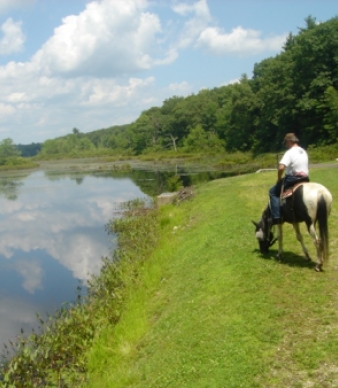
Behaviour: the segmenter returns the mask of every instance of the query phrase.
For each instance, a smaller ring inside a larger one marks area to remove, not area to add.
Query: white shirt
[[[286,175],[298,176],[308,176],[309,171],[308,168],[308,156],[305,150],[299,146],[295,146],[287,150],[279,163],[286,166]]]

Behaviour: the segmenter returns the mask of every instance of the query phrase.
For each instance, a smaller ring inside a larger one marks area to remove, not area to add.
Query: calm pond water
[[[53,314],[62,304],[76,299],[76,290],[80,282],[84,284],[91,274],[98,274],[101,263],[101,258],[110,254],[113,248],[112,237],[105,232],[105,225],[114,215],[114,211],[118,210],[118,204],[132,199],[145,197],[144,192],[128,177],[113,177],[100,174],[47,175],[40,171],[21,178],[0,178],[0,340],[1,344],[20,333],[22,327],[26,333],[37,326],[36,312]]]
[[[0,343],[4,344],[19,334],[22,328],[25,333],[30,333],[32,328],[38,328],[37,313],[43,316],[47,313],[52,315],[64,302],[72,302],[76,300],[78,285],[85,285],[90,276],[99,272],[103,257],[111,255],[114,248],[113,238],[106,233],[105,226],[108,221],[118,214],[119,205],[132,199],[153,196],[168,191],[168,182],[174,173],[141,171],[93,173],[47,173],[40,171],[21,176],[0,178]],[[198,181],[218,178],[214,173],[205,173],[192,175],[183,174],[180,178],[186,187]]]

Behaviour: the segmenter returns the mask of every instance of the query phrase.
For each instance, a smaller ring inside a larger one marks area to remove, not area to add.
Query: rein
[[[267,221],[268,229],[268,233],[266,234],[267,236],[265,240],[269,242],[269,247],[271,247],[278,239],[278,237],[276,237],[270,241],[270,236],[272,232],[271,231],[272,225],[268,222]]]
[[[275,237],[270,243],[269,247],[271,247],[278,239],[278,237]]]

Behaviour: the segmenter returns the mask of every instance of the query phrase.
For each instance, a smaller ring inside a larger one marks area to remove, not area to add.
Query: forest
[[[198,93],[186,97],[174,96],[164,101],[161,107],[153,107],[142,112],[135,122],[121,126],[113,126],[87,133],[83,133],[75,127],[68,136],[47,140],[41,144],[18,146],[23,156],[31,156],[38,153],[40,157],[50,157],[54,155],[85,156],[108,154],[138,155],[168,151],[177,152],[251,152],[255,155],[281,150],[285,132],[295,132],[300,138],[303,147],[316,147],[336,144],[338,136],[338,16],[319,24],[313,16],[307,16],[304,28],[300,28],[297,35],[289,34],[280,53],[255,64],[252,73],[252,78],[243,73],[238,83],[202,90]]]

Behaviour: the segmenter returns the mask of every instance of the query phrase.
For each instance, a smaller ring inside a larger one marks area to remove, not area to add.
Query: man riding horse
[[[288,148],[278,165],[277,182],[269,191],[271,212],[271,222],[273,225],[282,223],[282,219],[280,209],[280,196],[282,189],[290,188],[299,182],[308,182],[309,180],[308,156],[306,151],[298,144],[299,140],[294,133],[287,133],[284,139],[284,145]],[[284,173],[285,171],[285,177],[283,178]]]
[[[299,140],[294,133],[288,133],[285,137],[284,142],[288,149],[279,163],[278,170],[278,179],[277,184],[270,189],[270,201],[263,212],[259,222],[252,221],[255,226],[255,236],[258,241],[261,254],[267,254],[271,246],[278,240],[278,253],[277,257],[281,259],[283,256],[283,231],[282,224],[285,222],[293,225],[298,241],[301,243],[303,251],[307,260],[311,260],[309,253],[304,243],[302,235],[300,231],[299,224],[305,222],[309,233],[314,241],[317,252],[317,260],[316,271],[322,271],[323,264],[328,261],[329,255],[329,245],[328,218],[330,214],[332,201],[332,196],[328,189],[318,183],[309,182],[308,173],[308,156],[305,150],[298,145]],[[283,188],[292,188],[292,195],[286,195],[280,203],[280,195]],[[278,237],[274,238],[272,229],[274,224],[277,224]],[[316,230],[316,224],[318,227],[318,234]],[[282,177],[285,171],[285,178]]]

